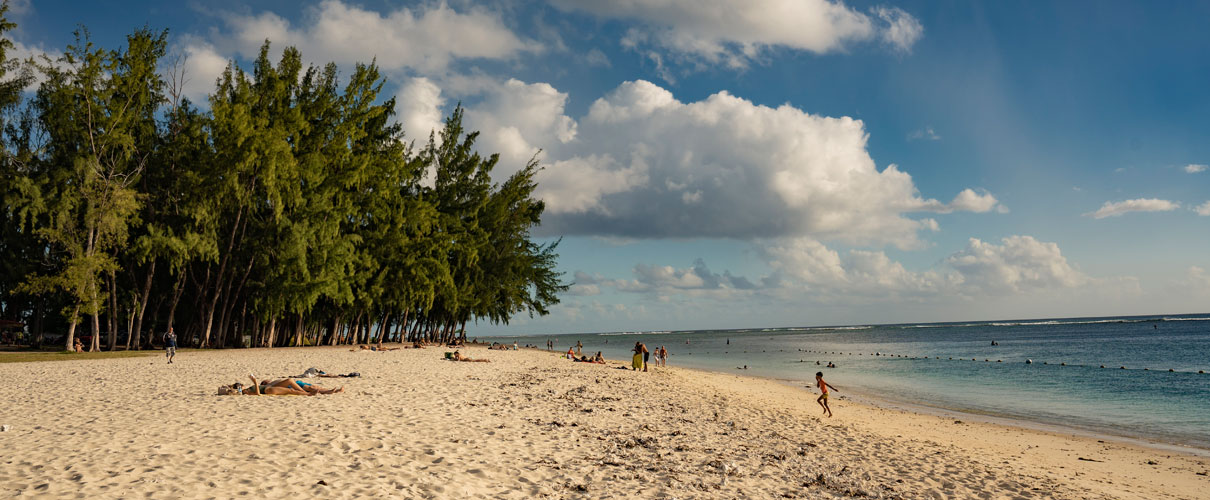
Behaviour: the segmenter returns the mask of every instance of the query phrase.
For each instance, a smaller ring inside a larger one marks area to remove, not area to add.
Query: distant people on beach
[[[648,370],[648,364],[650,356],[650,352],[645,344],[641,342],[636,342],[636,345],[634,351],[637,354],[641,354],[642,358],[642,371],[647,372]]]
[[[74,352],[79,353],[84,352],[83,349],[83,345],[80,339],[76,338],[74,342],[73,348]]]
[[[172,327],[170,327],[164,337],[166,356],[168,365],[172,363],[176,352],[177,344],[177,338]]]
[[[595,356],[592,362],[604,364],[605,362],[601,351],[598,351]]]
[[[832,411],[831,411],[828,403],[829,395],[829,389],[837,389],[823,380],[823,372],[817,372],[816,379],[817,387],[821,390],[821,395],[817,398],[817,402],[822,407],[824,412],[828,417],[832,417]]]
[[[637,341],[632,351],[633,355],[632,360],[632,370],[637,370],[641,367],[644,372],[648,371],[647,367],[647,363],[650,354],[648,349],[641,341]]]
[[[386,347],[366,345],[359,345],[359,350],[368,351],[380,352],[400,350],[400,347]]]
[[[575,352],[577,356],[582,356],[582,343],[579,341],[577,341],[575,347]]]
[[[462,355],[459,351],[455,351],[451,356],[445,359],[452,361],[465,362],[491,362],[487,359],[475,359]]]
[[[565,355],[565,358],[572,359],[576,359],[575,351],[574,350],[574,346],[570,347]]]

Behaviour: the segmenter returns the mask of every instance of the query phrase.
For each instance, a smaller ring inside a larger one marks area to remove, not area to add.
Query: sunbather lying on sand
[[[289,378],[270,381],[258,381],[252,374],[250,377],[252,384],[248,386],[238,383],[220,387],[218,393],[222,395],[304,395],[313,396],[319,394],[331,394],[343,392],[343,386],[336,389],[323,389],[313,384]]]
[[[387,347],[364,345],[359,345],[359,350],[380,351],[392,351],[402,349],[397,347]]]
[[[459,351],[455,351],[450,358],[445,358],[452,361],[477,362],[491,362],[487,359],[473,359],[469,357],[462,355]]]

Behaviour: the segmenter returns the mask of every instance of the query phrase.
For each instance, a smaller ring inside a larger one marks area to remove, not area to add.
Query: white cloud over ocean
[[[1196,213],[1201,216],[1210,216],[1210,201],[1206,201],[1206,202],[1193,208]]]
[[[1142,198],[1113,202],[1106,202],[1097,210],[1083,215],[1098,219],[1120,216],[1132,212],[1150,212],[1173,211],[1180,207],[1179,203],[1167,200],[1150,198]]]
[[[993,243],[971,238],[964,248],[952,253],[931,269],[911,270],[881,251],[854,249],[838,251],[810,238],[789,238],[761,241],[754,244],[754,251],[768,266],[770,274],[754,278],[712,271],[701,258],[686,268],[642,263],[634,265],[631,278],[608,278],[577,271],[574,286],[593,292],[576,295],[597,295],[608,290],[657,297],[693,297],[732,300],[754,297],[783,301],[808,300],[833,303],[850,299],[872,302],[904,300],[927,302],[988,298],[1069,290],[1082,290],[1095,293],[1101,288],[1128,292],[1136,284],[1131,280],[1093,278],[1073,266],[1055,243],[1040,241],[1027,235],[1014,235]]]
[[[909,174],[892,164],[879,168],[866,150],[868,135],[861,120],[814,115],[787,104],[773,109],[721,91],[697,102],[681,102],[668,90],[645,80],[626,82],[594,102],[585,116],[576,121],[565,114],[566,95],[543,83],[528,84],[511,79],[485,92],[483,103],[467,110],[470,127],[484,131],[484,148],[502,153],[502,174],[522,164],[543,146],[545,169],[539,176],[539,195],[548,203],[542,231],[552,234],[619,236],[640,238],[705,237],[743,239],[798,236],[860,244],[892,244],[905,248],[919,246],[918,232],[938,230],[935,219],[908,216],[915,212],[1004,211],[995,196],[984,190],[964,189],[949,204],[920,195]]]

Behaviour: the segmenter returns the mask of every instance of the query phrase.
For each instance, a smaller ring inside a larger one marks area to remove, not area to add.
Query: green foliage
[[[468,321],[507,322],[515,313],[546,314],[565,288],[556,269],[556,245],[532,243],[529,231],[539,224],[544,205],[533,197],[539,165],[535,160],[498,185],[491,179],[498,155],[481,156],[474,146],[479,133],[463,130],[461,105],[423,148],[408,142],[394,116],[395,100],[381,95],[385,81],[375,64],[357,64],[345,79],[335,65],[307,66],[297,49],[288,46],[274,62],[267,40],[247,73],[232,61],[215,84],[204,112],[182,97],[172,83],[185,79],[172,65],[170,84],[163,78],[166,34],[143,28],[131,34],[120,52],[95,47],[82,29],[60,59],[37,62],[42,81],[32,99],[22,99],[22,91],[32,80],[25,66],[4,58],[12,43],[0,37],[0,116],[4,117],[3,180],[4,208],[0,303],[5,314],[27,319],[58,310],[73,327],[83,314],[93,318],[93,338],[99,337],[101,315],[110,328],[133,332],[135,348],[174,324],[184,345],[207,346],[328,344],[367,338],[373,327],[389,336],[405,326],[427,338],[446,337]],[[12,29],[0,10],[0,35]]]

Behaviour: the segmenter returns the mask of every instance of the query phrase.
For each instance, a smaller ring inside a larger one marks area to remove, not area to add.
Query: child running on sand
[[[823,372],[817,372],[816,379],[817,386],[821,391],[822,394],[817,399],[817,403],[819,403],[828,417],[832,417],[832,413],[828,404],[829,394],[829,389],[837,389],[823,380]]]

